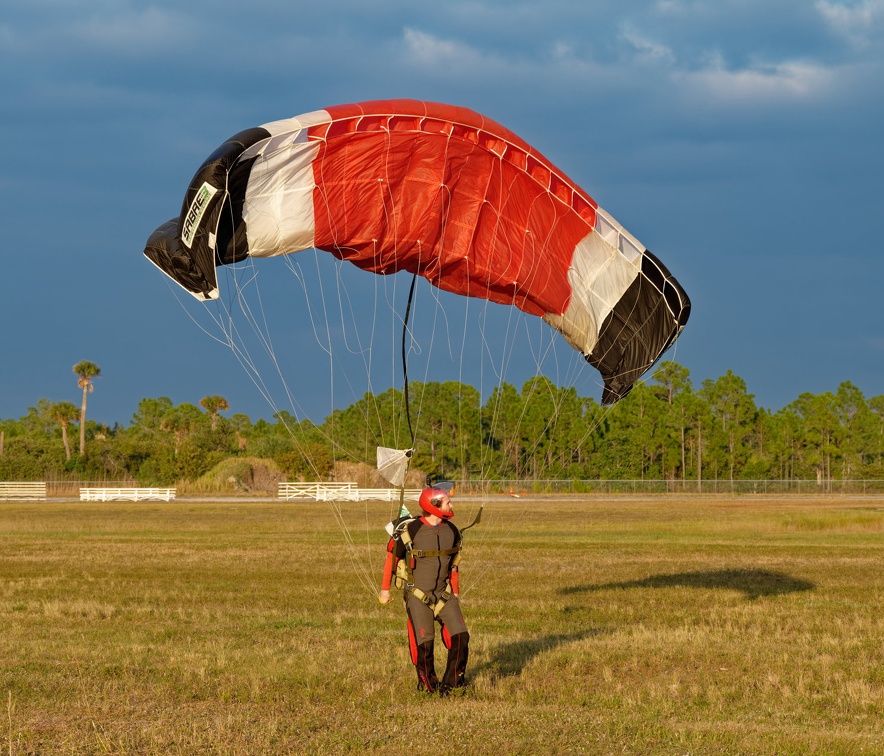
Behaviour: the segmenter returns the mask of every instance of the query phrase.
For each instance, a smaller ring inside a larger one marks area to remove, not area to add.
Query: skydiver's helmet
[[[453,511],[447,512],[442,511],[439,506],[443,498],[447,496],[447,491],[439,488],[426,488],[421,491],[419,499],[419,507],[427,514],[436,516],[444,520],[449,520],[453,515]]]

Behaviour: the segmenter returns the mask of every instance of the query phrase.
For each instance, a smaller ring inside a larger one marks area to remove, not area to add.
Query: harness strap
[[[407,528],[402,528],[400,534],[400,538],[408,554],[417,557],[433,557],[457,555],[457,560],[462,547],[462,538],[457,542],[454,547],[444,550],[423,550],[415,549],[411,536]]]
[[[404,587],[406,592],[410,592],[413,596],[433,610],[434,617],[438,617],[452,595],[450,579],[447,584],[439,600],[433,603],[431,597],[421,590],[413,585],[412,559],[418,557],[431,557],[454,556],[449,565],[449,573],[457,566],[460,560],[463,541],[462,537],[452,548],[443,550],[425,550],[415,549],[411,535],[408,531],[407,525],[403,528],[400,524],[399,536],[406,550],[406,556],[397,566],[397,587]]]
[[[441,612],[444,608],[447,602],[451,598],[450,585],[449,583],[438,601],[433,603],[431,597],[420,589],[412,586],[405,589],[427,606],[433,611],[434,617],[438,617]]]
[[[412,548],[408,548],[408,544],[406,544],[406,548],[411,555],[417,557],[433,557],[448,556],[458,554],[460,550],[459,546],[449,549],[432,551],[426,550],[421,550]]]

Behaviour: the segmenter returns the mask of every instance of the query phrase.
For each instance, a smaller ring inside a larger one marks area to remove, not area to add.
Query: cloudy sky
[[[0,274],[0,418],[20,417],[40,399],[79,401],[72,364],[85,358],[100,365],[103,373],[90,403],[92,419],[128,423],[140,398],[165,395],[177,403],[219,393],[253,418],[270,415],[266,404],[229,352],[199,330],[141,250],[152,229],[179,212],[184,190],[198,164],[225,138],[247,127],[340,103],[398,96],[469,106],[510,128],[560,166],[667,264],[693,298],[693,316],[672,357],[690,369],[695,385],[731,370],[744,379],[760,405],[777,410],[804,392],[821,393],[851,380],[868,396],[884,393],[884,316],[881,303],[884,148],[884,0],[583,0],[436,2],[390,0],[307,3],[289,0],[139,2],[135,0],[0,0],[0,132],[6,151],[0,169],[3,268]]]

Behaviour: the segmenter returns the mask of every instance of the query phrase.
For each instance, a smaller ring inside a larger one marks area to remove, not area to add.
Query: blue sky
[[[884,318],[881,311],[884,87],[884,0],[714,0],[490,2],[279,2],[71,0],[0,1],[0,134],[6,149],[0,168],[3,269],[0,273],[0,418],[19,417],[40,399],[79,401],[72,365],[85,358],[100,364],[103,374],[90,401],[90,418],[127,424],[141,397],[167,396],[177,403],[219,393],[254,419],[271,411],[229,351],[201,332],[141,251],[151,230],[179,212],[183,192],[196,167],[224,139],[243,128],[340,103],[396,96],[470,106],[515,131],[568,173],[669,266],[693,299],[692,319],[671,357],[690,369],[695,385],[733,369],[761,405],[776,410],[805,392],[822,393],[849,379],[868,396],[884,393]],[[321,377],[305,374],[288,380],[308,404]]]

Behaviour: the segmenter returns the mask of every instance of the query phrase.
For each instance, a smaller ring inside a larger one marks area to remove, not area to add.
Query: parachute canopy
[[[493,121],[462,107],[408,100],[388,100],[336,106],[242,131],[225,142],[203,163],[188,187],[179,217],[160,226],[149,238],[144,255],[200,301],[218,298],[216,266],[317,248],[375,274],[409,271],[450,292],[517,307],[548,322],[604,376],[603,403],[615,403],[679,336],[691,312],[689,298],[667,268],[573,181],[519,137]]]

